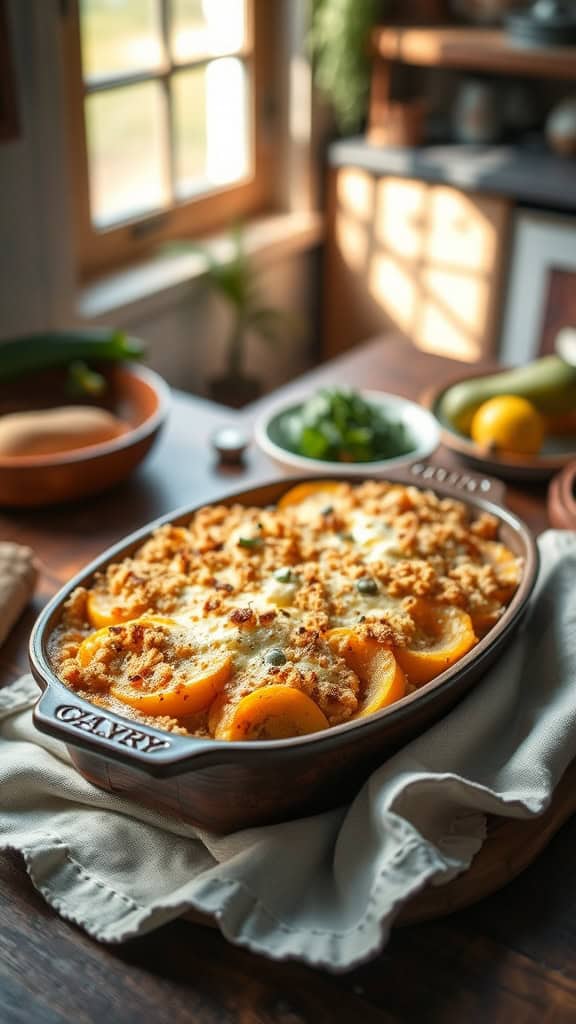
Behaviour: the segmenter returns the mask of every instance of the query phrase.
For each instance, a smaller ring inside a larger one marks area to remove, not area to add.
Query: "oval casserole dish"
[[[134,552],[161,523],[185,524],[205,502],[165,515],[108,550],[72,580],[47,605],[36,622],[30,642],[31,669],[43,692],[34,712],[35,727],[65,742],[77,770],[93,784],[214,832],[223,832],[317,812],[344,802],[385,758],[440,718],[475,685],[502,650],[521,619],[537,576],[538,558],[536,543],[525,525],[493,499],[495,483],[481,477],[418,464],[407,469],[391,471],[385,479],[432,490],[441,497],[459,498],[474,515],[486,510],[498,518],[500,539],[516,554],[524,558],[524,572],[518,588],[501,619],[477,645],[454,666],[398,702],[373,715],[301,737],[253,742],[218,741],[174,734],[137,723],[82,700],[55,676],[48,657],[48,640],[61,617],[64,603],[76,586],[88,586],[96,572]],[[283,493],[303,478],[284,478],[275,482],[228,494],[219,504],[267,505],[275,503]],[[357,476],[348,482],[360,483]]]

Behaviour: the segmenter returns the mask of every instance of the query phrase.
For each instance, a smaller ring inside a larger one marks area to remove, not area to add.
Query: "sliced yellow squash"
[[[424,684],[449,668],[459,660],[476,644],[477,640],[470,616],[460,608],[445,606],[422,600],[411,612],[416,624],[416,633],[409,646],[396,649],[396,656],[409,681],[416,684]]]
[[[330,725],[327,718],[311,698],[301,691],[286,685],[274,684],[256,689],[231,706],[221,699],[211,710],[209,723],[216,738],[230,740],[274,740],[304,735],[325,729]]]

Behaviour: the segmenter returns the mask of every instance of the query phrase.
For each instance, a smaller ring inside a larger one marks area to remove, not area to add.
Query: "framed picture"
[[[519,212],[516,219],[499,357],[504,364],[515,365],[525,363],[541,355],[553,352],[557,334],[564,326],[576,326],[576,218]]]
[[[12,55],[6,9],[4,0],[0,0],[0,143],[18,138],[19,129]]]

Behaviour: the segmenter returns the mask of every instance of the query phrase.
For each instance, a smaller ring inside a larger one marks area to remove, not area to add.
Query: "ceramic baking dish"
[[[76,768],[95,785],[214,831],[222,832],[310,813],[344,802],[383,759],[440,718],[474,685],[499,654],[522,617],[536,577],[538,558],[535,543],[527,527],[500,504],[502,485],[481,476],[418,464],[387,474],[388,479],[432,489],[441,496],[457,497],[469,506],[473,514],[488,510],[499,519],[501,540],[525,560],[525,570],[519,588],[498,624],[456,665],[413,693],[375,715],[302,737],[262,742],[228,742],[181,736],[141,725],[80,699],[53,675],[47,651],[49,637],[60,619],[64,603],[75,586],[89,585],[95,572],[132,553],[161,522],[186,523],[199,504],[155,521],[105,552],[59,592],[41,613],[32,632],[30,649],[31,669],[43,692],[34,712],[35,727],[65,741]],[[222,503],[272,504],[298,480],[284,479],[231,494]]]

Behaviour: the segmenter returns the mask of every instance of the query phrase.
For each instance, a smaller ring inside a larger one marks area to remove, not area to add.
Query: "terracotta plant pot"
[[[420,145],[423,141],[426,104],[422,99],[413,99],[404,101],[391,101],[377,108],[373,106],[370,113],[368,135],[369,142],[373,144],[396,147],[412,147]]]
[[[210,397],[216,402],[235,408],[240,408],[259,398],[262,392],[261,382],[256,378],[232,374],[228,374],[212,379],[209,384]]]

